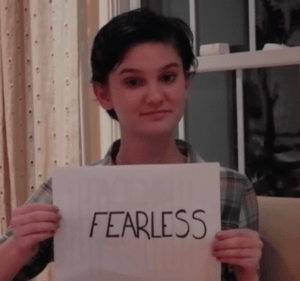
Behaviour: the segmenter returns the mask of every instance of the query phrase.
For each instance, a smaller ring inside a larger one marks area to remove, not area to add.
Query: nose
[[[148,84],[146,90],[146,102],[150,105],[158,106],[162,104],[163,100],[163,91],[159,84],[157,82],[153,82]]]

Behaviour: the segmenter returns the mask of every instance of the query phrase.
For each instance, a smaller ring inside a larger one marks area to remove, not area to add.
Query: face
[[[187,86],[181,59],[172,46],[164,44],[154,43],[145,43],[136,46],[131,49],[125,57],[121,64],[109,74],[108,81],[108,85],[104,91],[105,100],[100,101],[101,105],[106,109],[113,109],[116,111],[120,124],[122,135],[149,135],[168,134],[173,133],[183,113],[185,101],[185,94]]]

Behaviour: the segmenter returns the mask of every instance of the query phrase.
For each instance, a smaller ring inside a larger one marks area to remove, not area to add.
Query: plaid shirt
[[[251,184],[247,177],[233,170],[220,167],[221,197],[221,230],[241,228],[247,228],[258,231],[258,210],[256,196]],[[36,255],[22,268],[12,281],[23,281],[32,279],[42,271],[49,262],[53,261],[53,239],[51,238],[40,243]],[[38,190],[30,196],[26,203],[37,203],[52,204],[52,182],[50,178],[48,181],[44,182]],[[189,144],[181,140],[176,140],[177,146],[181,152],[187,157],[187,163],[203,163],[205,162]],[[105,157],[101,160],[90,166],[97,166],[114,165],[114,160],[118,152],[120,145],[120,140],[112,144]],[[222,264],[222,281],[231,281],[236,279],[233,267],[225,264]],[[8,228],[4,235],[0,239],[0,245],[13,235],[12,229]]]

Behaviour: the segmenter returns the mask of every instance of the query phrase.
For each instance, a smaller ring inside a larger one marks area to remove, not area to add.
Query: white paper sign
[[[220,231],[220,179],[219,164],[214,163],[198,164],[146,165],[67,168],[56,170],[53,176],[53,203],[59,207],[62,217],[61,226],[54,238],[54,256],[57,281],[99,280],[104,281],[144,281],[148,280],[171,281],[211,281],[220,280],[220,264],[212,255],[212,243],[215,233]]]

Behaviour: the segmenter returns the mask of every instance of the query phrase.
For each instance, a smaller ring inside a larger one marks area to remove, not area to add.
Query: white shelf
[[[259,51],[228,54],[197,57],[198,63],[197,73],[204,72],[212,72],[233,70],[255,68],[272,67],[276,66],[295,65],[300,64],[300,47],[292,47],[278,50]]]

